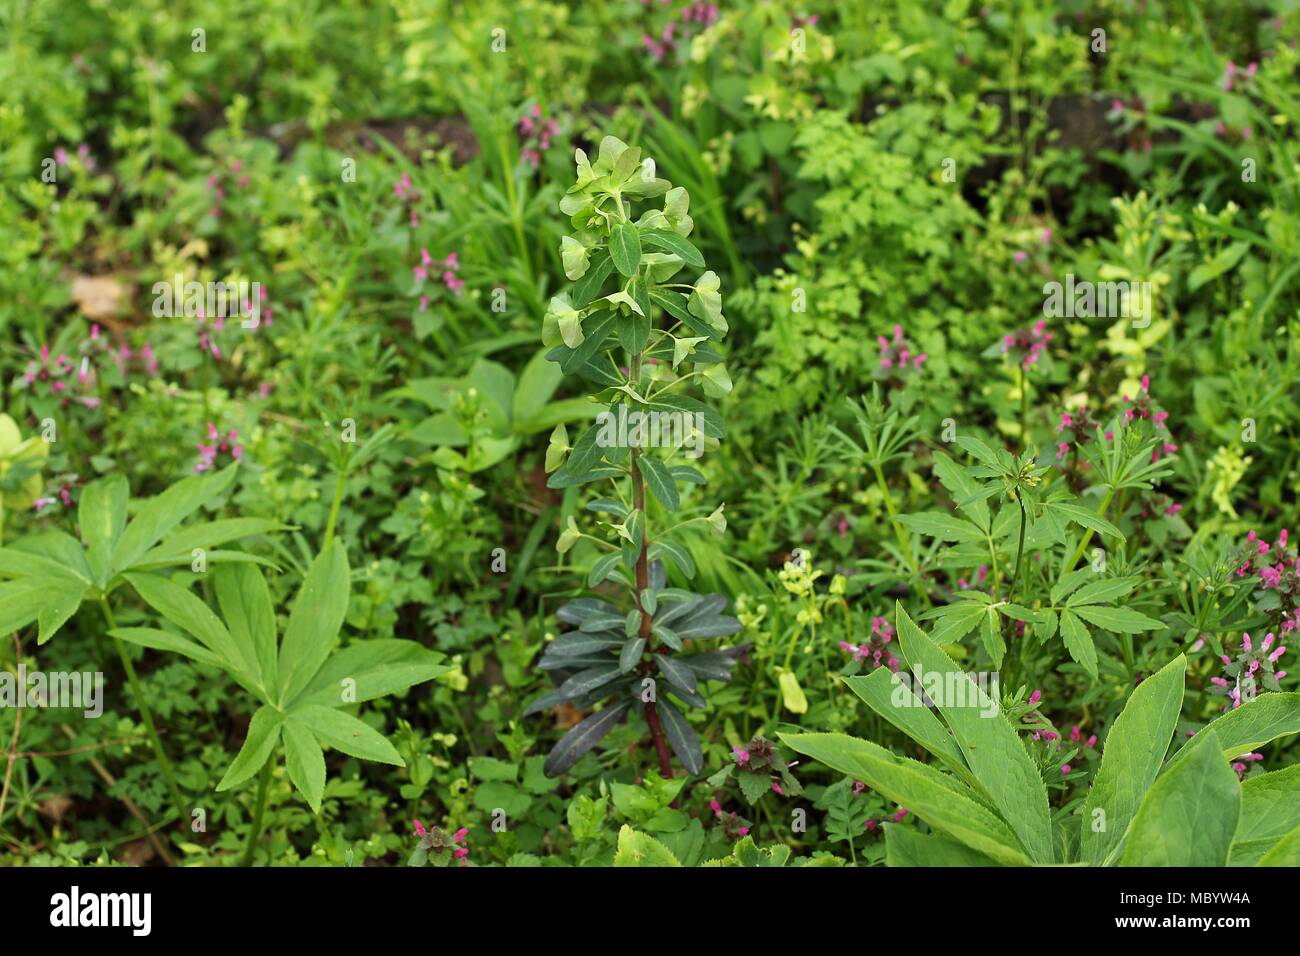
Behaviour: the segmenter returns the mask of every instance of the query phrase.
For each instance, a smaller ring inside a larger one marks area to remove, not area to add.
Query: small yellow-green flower
[[[39,473],[48,455],[48,445],[39,435],[23,440],[15,421],[6,414],[0,413],[0,505],[6,511],[20,510],[31,506],[39,496],[42,488],[42,480]],[[14,470],[27,473],[27,477],[20,479],[15,487],[4,487],[6,477]]]

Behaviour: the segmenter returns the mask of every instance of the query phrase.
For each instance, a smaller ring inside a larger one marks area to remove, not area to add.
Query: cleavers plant
[[[574,229],[560,245],[565,274],[575,284],[551,300],[541,331],[549,359],[600,388],[592,397],[606,410],[571,445],[564,425],[555,428],[547,454],[548,486],[560,490],[602,480],[612,481],[615,495],[588,501],[586,509],[602,518],[610,540],[585,533],[571,516],[556,548],[563,554],[584,538],[605,553],[591,565],[585,583],[590,590],[620,593],[629,607],[596,597],[577,598],[558,610],[558,619],[574,628],[549,644],[539,664],[558,687],[530,703],[525,714],[566,703],[584,710],[604,701],[604,707],[575,725],[557,744],[546,761],[545,772],[553,777],[569,769],[632,711],[645,717],[663,776],[672,776],[669,746],[690,774],[704,769],[702,746],[683,709],[708,706],[701,692],[705,680],[727,681],[739,651],[732,649],[690,653],[686,643],[733,634],[741,628],[737,619],[723,614],[726,598],[667,586],[666,560],[686,580],[696,573],[683,533],[706,526],[719,536],[726,529],[722,508],[688,517],[678,485],[704,484],[703,474],[685,461],[688,449],[715,450],[724,428],[718,411],[684,392],[699,385],[707,398],[719,398],[732,388],[721,354],[713,347],[727,332],[717,277],[689,237],[693,227],[687,191],[655,176],[655,162],[612,136],[603,138],[595,163],[577,149],[577,180],[559,203]],[[684,269],[700,272],[693,284],[670,281]],[[673,439],[664,442],[659,422],[677,426]],[[635,208],[662,195],[662,208]]]

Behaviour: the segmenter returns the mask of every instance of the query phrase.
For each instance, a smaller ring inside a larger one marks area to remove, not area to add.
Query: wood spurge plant
[[[556,425],[547,454],[548,488],[566,489],[601,480],[614,483],[613,497],[594,498],[586,509],[601,517],[605,538],[588,535],[571,516],[556,548],[562,554],[588,536],[605,551],[586,575],[589,590],[611,585],[625,597],[626,607],[598,598],[579,598],[558,609],[557,618],[573,628],[548,645],[539,665],[557,686],[528,705],[525,715],[564,703],[586,708],[605,700],[606,706],[577,724],[556,745],[545,763],[548,776],[562,774],[586,754],[631,710],[645,718],[663,776],[672,775],[669,746],[690,774],[704,768],[701,746],[684,710],[707,707],[701,682],[729,680],[738,649],[695,651],[696,644],[739,632],[739,621],[723,613],[727,598],[667,586],[666,561],[685,580],[696,576],[686,533],[703,525],[720,536],[727,528],[721,504],[708,515],[684,502],[679,486],[704,484],[704,475],[689,462],[717,445],[725,431],[718,411],[687,392],[695,386],[715,400],[732,390],[722,355],[711,346],[727,333],[718,278],[689,238],[693,229],[688,192],[655,175],[655,161],[612,136],[603,138],[595,163],[577,149],[577,179],[559,203],[575,231],[561,240],[565,275],[576,284],[551,300],[541,332],[548,359],[602,388],[591,397],[606,409],[569,445],[566,425]],[[685,270],[700,273],[693,282],[671,281]],[[661,196],[662,208],[639,208]]]

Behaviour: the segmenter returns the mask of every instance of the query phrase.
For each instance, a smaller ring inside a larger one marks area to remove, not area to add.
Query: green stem
[[[1092,537],[1093,533],[1092,529],[1086,529],[1071,559],[1062,571],[1069,571],[1074,569]],[[1114,493],[1114,489],[1109,489],[1103,499],[1098,516],[1104,518]]]
[[[339,514],[346,481],[346,471],[340,467],[338,474],[332,504],[323,539],[322,549],[330,544],[334,536],[335,528]]]
[[[187,806],[180,793],[171,763],[164,750],[154,722],[151,710],[140,686],[136,671],[125,646],[119,638],[113,636],[112,638],[127,677],[141,717],[144,723],[170,795],[179,812],[181,821],[186,820],[188,813]],[[110,633],[116,627],[114,617],[106,598],[101,595],[99,602]]]
[[[1022,499],[1017,495],[1020,514],[1019,539],[1013,576],[1007,590],[1007,600],[1011,601],[1014,597],[1014,592],[1020,573],[1026,526],[1026,515]]]
[[[251,866],[253,860],[256,842],[261,834],[273,761],[268,759],[260,771],[254,815],[246,846],[239,865],[243,867]]]

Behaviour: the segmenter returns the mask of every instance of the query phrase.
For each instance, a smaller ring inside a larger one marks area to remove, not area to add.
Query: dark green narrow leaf
[[[585,719],[569,731],[556,745],[548,756],[543,768],[544,774],[549,777],[559,776],[570,768],[616,726],[630,705],[626,700],[607,707]]]
[[[658,459],[644,454],[638,457],[639,468],[656,499],[669,511],[676,511],[680,506],[680,501],[674,480],[666,464]]]
[[[628,673],[641,659],[646,643],[645,639],[638,637],[633,637],[626,640],[620,654],[619,667],[620,673]]]
[[[687,308],[687,298],[671,290],[654,287],[648,293],[651,301],[688,328],[696,336],[701,336],[716,340],[722,339],[720,333],[690,313]]]
[[[694,774],[699,773],[703,768],[703,759],[701,747],[698,737],[685,716],[668,700],[660,698],[656,705],[656,709],[661,721],[662,727],[670,745],[688,772]]]
[[[678,256],[688,265],[697,268],[703,268],[705,264],[704,258],[692,243],[688,240],[674,233],[664,230],[652,229],[640,233],[640,238],[643,243]]]
[[[655,654],[654,658],[659,670],[673,687],[691,693],[695,693],[698,681],[695,672],[681,663],[661,654]]]
[[[614,265],[607,252],[602,251],[592,260],[588,270],[581,279],[574,283],[570,295],[571,302],[576,309],[581,309],[598,297],[607,279],[614,270]]]

